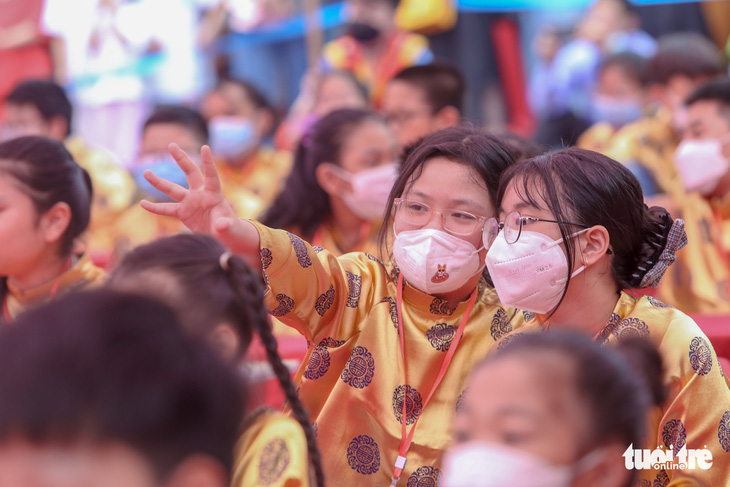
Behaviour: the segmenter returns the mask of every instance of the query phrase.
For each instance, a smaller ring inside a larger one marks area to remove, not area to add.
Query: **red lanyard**
[[[62,272],[54,281],[51,288],[50,293],[50,301],[53,301],[56,295],[61,280],[63,276],[70,268],[72,264],[72,260],[70,257]],[[6,295],[3,300],[3,315],[6,323],[10,323],[12,320],[7,302],[8,295]]]
[[[441,382],[450,364],[461,339],[466,324],[475,304],[477,293],[475,288],[470,297],[467,308],[443,361],[440,369],[431,389],[423,403],[422,412],[415,420],[411,430],[407,434],[407,402],[404,397],[401,420],[402,430],[402,436],[399,451],[394,467],[394,473],[391,486],[395,486],[400,477],[406,461],[406,456],[411,445],[414,433],[419,420]],[[407,382],[405,336],[402,312],[403,277],[401,273],[398,278],[397,301],[398,328],[399,332],[404,372],[404,386]]]

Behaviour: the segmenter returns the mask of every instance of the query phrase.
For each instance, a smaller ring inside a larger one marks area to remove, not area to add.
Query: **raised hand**
[[[224,198],[217,170],[209,147],[204,145],[201,150],[202,170],[190,159],[186,153],[175,144],[170,144],[169,150],[178,165],[185,173],[189,189],[159,177],[149,170],[145,171],[144,176],[153,186],[170,197],[175,202],[157,203],[143,200],[140,205],[146,210],[159,215],[175,217],[193,232],[210,234],[218,239],[234,252],[249,254],[258,253],[259,243],[258,233],[253,225],[238,218],[230,205]]]

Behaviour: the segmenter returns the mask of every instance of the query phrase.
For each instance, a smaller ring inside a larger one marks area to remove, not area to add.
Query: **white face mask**
[[[674,156],[677,169],[682,179],[685,188],[688,192],[697,191],[704,195],[710,195],[715,189],[720,179],[730,168],[730,161],[722,153],[723,142],[727,139],[727,135],[719,139],[697,140],[686,140],[680,143],[675,152]]]
[[[492,443],[475,441],[458,446],[447,453],[444,462],[444,470],[439,484],[444,487],[569,487],[578,472],[592,467],[597,457],[592,453],[584,457],[573,465],[560,466],[552,464],[540,457],[514,448]]]
[[[252,121],[245,118],[233,116],[218,116],[211,119],[209,123],[210,141],[210,147],[214,154],[219,155],[227,159],[237,157],[249,150],[256,145],[258,141]]]
[[[398,176],[399,164],[393,163],[370,168],[356,173],[350,173],[337,166],[333,166],[338,174],[352,185],[352,191],[343,192],[340,196],[351,211],[360,218],[366,221],[375,221],[382,218],[385,212],[390,192]]]
[[[483,268],[478,253],[484,248],[477,249],[469,242],[445,232],[433,229],[418,229],[420,230],[404,231],[397,234],[393,246],[393,254],[397,264],[405,279],[414,287],[429,294],[436,294],[454,291],[465,285],[472,277],[481,272]]]
[[[540,314],[546,314],[557,306],[566,287],[568,268],[567,257],[559,246],[563,239],[554,240],[542,233],[522,230],[518,241],[512,244],[507,243],[502,230],[493,242],[486,256],[486,264],[501,302],[505,306],[518,308]],[[581,266],[570,277],[574,277],[584,270],[586,266]],[[568,236],[572,238],[588,230],[588,228]]]

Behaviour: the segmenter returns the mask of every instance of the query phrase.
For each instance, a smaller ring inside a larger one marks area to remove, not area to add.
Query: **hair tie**
[[[227,251],[220,255],[219,262],[220,267],[225,271],[223,272],[229,272],[230,268],[229,261],[233,254],[229,251]]]
[[[676,219],[673,223],[668,233],[665,246],[655,265],[645,274],[640,283],[640,288],[651,287],[656,287],[667,269],[676,260],[676,252],[688,244],[688,238],[685,229],[685,222],[681,219]]]

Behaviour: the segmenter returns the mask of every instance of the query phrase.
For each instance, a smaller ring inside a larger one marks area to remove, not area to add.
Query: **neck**
[[[710,197],[713,198],[722,198],[729,194],[730,194],[730,171],[720,178],[717,186]]]
[[[469,299],[469,298],[476,288],[481,278],[483,270],[473,277],[462,287],[452,292],[444,293],[433,295],[449,303],[449,307],[454,308],[460,303]]]
[[[605,277],[610,275],[610,268],[596,269],[592,266],[571,280],[565,297],[559,307],[548,319],[550,328],[581,333],[593,337],[603,328],[610,318],[619,298],[617,287],[613,279]],[[549,315],[539,315],[539,319],[542,323],[547,319]]]
[[[22,274],[8,277],[8,282],[14,286],[24,291],[27,291],[44,285],[60,276],[65,272],[68,259],[57,256],[54,251],[51,254],[38,259],[33,268]]]
[[[339,238],[337,244],[344,253],[351,251],[359,244],[362,236],[361,234],[363,226],[366,222],[354,214],[339,196],[330,196],[331,216],[334,225],[337,229]]]

